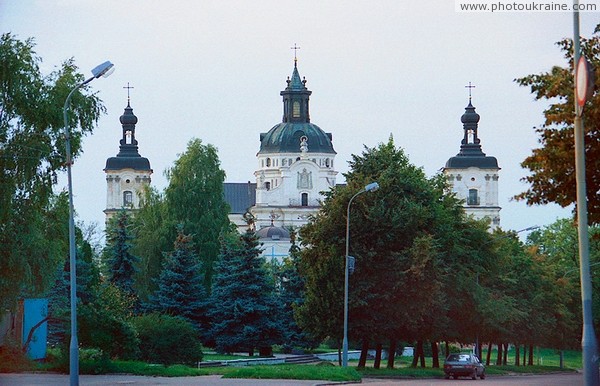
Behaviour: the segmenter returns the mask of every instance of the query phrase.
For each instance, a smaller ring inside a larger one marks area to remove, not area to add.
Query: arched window
[[[293,104],[293,109],[292,116],[295,118],[299,118],[300,116],[300,104],[298,101],[294,101]]]
[[[330,166],[330,163],[328,158],[326,159],[325,160],[325,166],[328,167]]]
[[[271,186],[271,183],[269,182],[265,182],[265,188],[267,191],[270,190]]]
[[[308,206],[308,193],[302,193],[301,198],[301,205],[304,206]]]
[[[133,193],[130,191],[124,191],[123,194],[123,206],[132,206],[133,204]]]
[[[467,201],[468,206],[469,205],[479,205],[479,200],[478,193],[477,189],[469,189],[469,193]]]
[[[269,167],[271,166],[271,160],[272,159],[268,158],[266,160],[266,166]]]

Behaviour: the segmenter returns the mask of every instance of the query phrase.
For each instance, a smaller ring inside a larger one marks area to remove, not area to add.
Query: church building
[[[282,122],[277,124],[265,133],[261,133],[259,138],[260,146],[257,156],[257,168],[254,173],[255,183],[224,183],[225,198],[231,207],[230,219],[242,232],[247,226],[246,220],[250,217],[265,249],[265,255],[274,257],[286,255],[290,245],[288,227],[298,228],[307,223],[309,217],[319,210],[322,197],[320,192],[328,190],[336,185],[337,172],[334,167],[336,153],[333,146],[331,133],[327,133],[310,121],[309,98],[312,92],[306,88],[307,80],[300,77],[295,58],[292,76],[287,79],[287,86],[280,94],[283,100],[283,115]]]
[[[483,153],[478,134],[478,123],[481,117],[476,113],[469,96],[469,102],[461,119],[463,126],[463,136],[459,153],[447,161],[442,171],[447,177],[452,190],[460,198],[464,200],[465,212],[477,219],[487,219],[490,223],[489,227],[490,231],[500,227],[500,209],[498,195],[498,173],[500,169],[496,158]]]
[[[120,141],[119,153],[114,157],[107,158],[105,170],[107,185],[107,203],[104,212],[106,216],[106,222],[120,210],[125,209],[134,210],[139,208],[139,195],[145,186],[150,184],[152,171],[149,160],[138,153],[138,142],[135,137],[135,130],[138,119],[133,113],[128,96],[128,104],[120,118],[120,122],[122,125],[122,137]]]

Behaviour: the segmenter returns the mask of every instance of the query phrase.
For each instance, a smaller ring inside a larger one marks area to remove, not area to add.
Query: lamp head
[[[373,182],[365,186],[364,190],[367,192],[373,192],[379,189],[379,185],[377,182]]]
[[[106,78],[114,72],[114,65],[109,61],[107,61],[97,66],[93,69],[91,71],[93,75],[96,79],[100,77],[101,76]]]

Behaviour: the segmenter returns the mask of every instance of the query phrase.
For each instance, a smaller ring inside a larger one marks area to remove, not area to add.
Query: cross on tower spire
[[[470,81],[467,86],[464,87],[467,88],[468,88],[469,98],[469,104],[471,101],[472,96],[471,92],[471,89],[477,87],[473,85],[472,85]]]
[[[127,89],[127,97],[128,99],[127,100],[129,105],[130,99],[130,89],[131,89],[135,88],[132,86],[131,87],[128,81],[127,86],[122,87],[125,89]]]
[[[302,47],[298,47],[295,42],[294,47],[291,47],[289,48],[294,50],[294,62],[296,66],[297,63],[297,50],[298,50]]]

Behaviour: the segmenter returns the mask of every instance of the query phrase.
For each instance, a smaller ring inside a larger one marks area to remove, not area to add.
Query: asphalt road
[[[219,376],[177,377],[178,378],[120,375],[80,375],[80,386],[136,385],[165,385],[198,386],[289,386],[312,385],[334,385],[339,383],[326,381],[274,380],[242,379],[223,379]],[[484,380],[479,380],[474,381],[469,378],[461,378],[457,380],[433,379],[405,380],[387,380],[363,379],[362,384],[369,386],[427,386],[432,385],[471,386],[479,384],[483,385],[510,386],[572,386],[583,385],[583,374],[568,374],[523,375],[513,376],[489,376]],[[64,386],[69,384],[69,376],[57,374],[0,374],[0,386]]]

